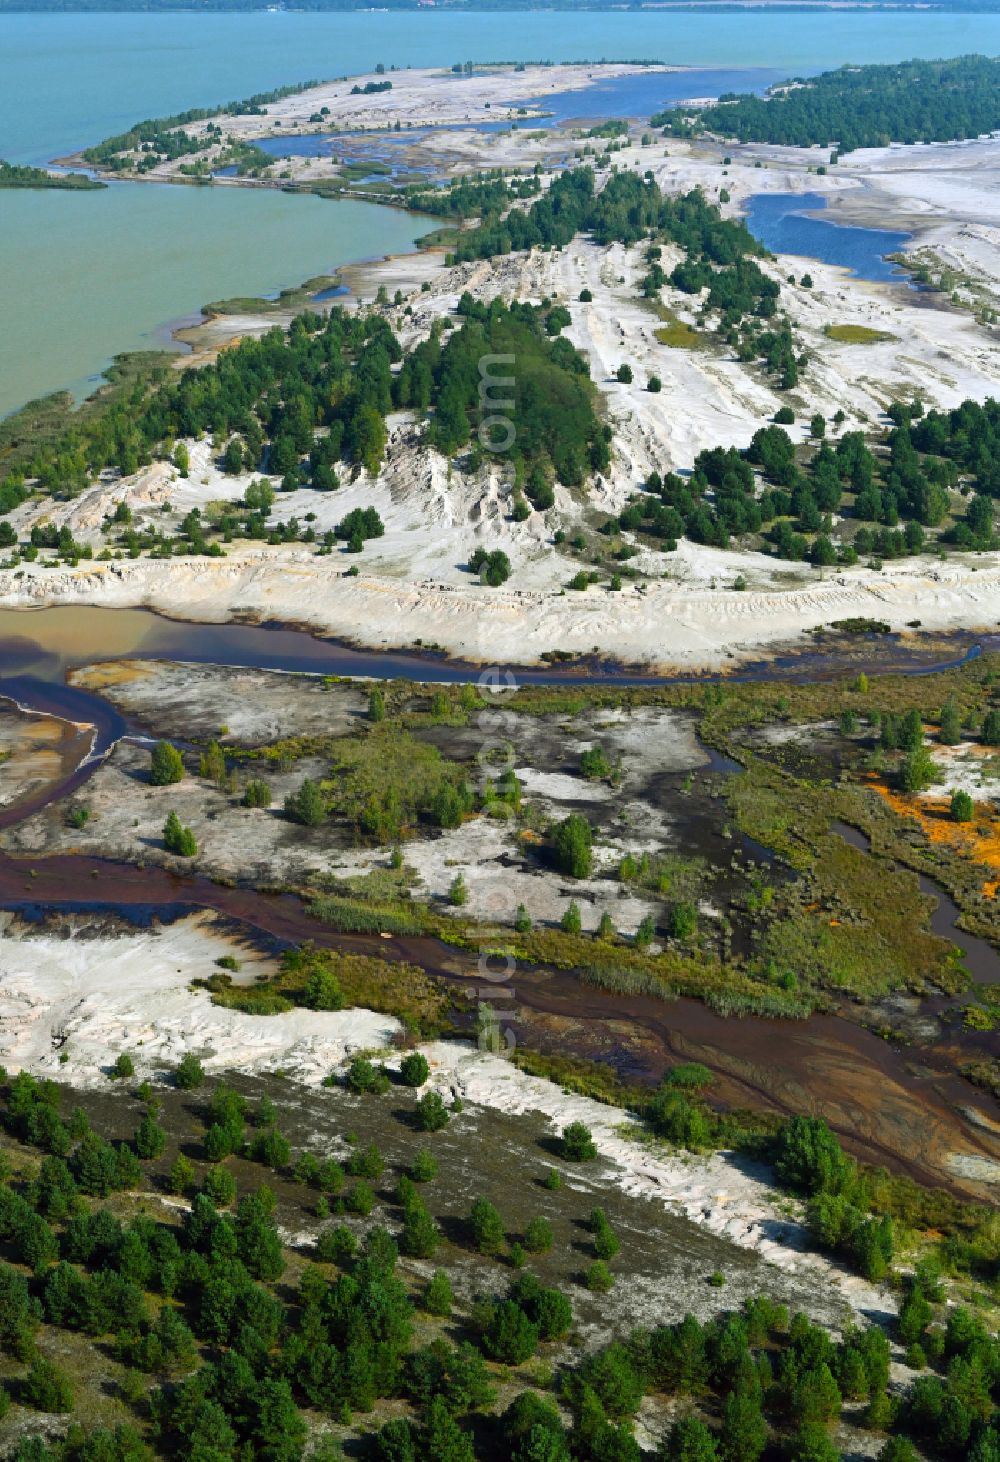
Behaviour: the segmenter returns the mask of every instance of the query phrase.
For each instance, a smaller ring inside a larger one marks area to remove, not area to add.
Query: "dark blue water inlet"
[[[902,272],[884,256],[901,251],[911,237],[910,233],[844,225],[810,215],[826,208],[826,199],[819,193],[759,194],[748,198],[745,219],[748,230],[772,252],[804,256],[849,269],[855,277],[878,281],[900,280]]]
[[[730,92],[762,94],[770,86],[787,79],[787,73],[767,68],[692,68],[669,72],[657,70],[642,71],[598,82],[583,89],[554,92],[506,104],[513,107],[531,105],[545,110],[547,125],[557,125],[568,121],[616,117],[647,118],[660,110],[692,99],[715,98]],[[538,118],[520,124],[540,126]]]

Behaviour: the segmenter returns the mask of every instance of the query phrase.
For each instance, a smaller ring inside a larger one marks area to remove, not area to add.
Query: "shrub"
[[[175,1070],[174,1078],[176,1086],[182,1090],[192,1090],[201,1086],[205,1079],[205,1074],[202,1064],[197,1056],[192,1052],[187,1052]]]
[[[111,1071],[111,1076],[113,1080],[130,1079],[134,1074],[134,1064],[129,1052],[121,1052],[116,1059]]]
[[[244,806],[248,808],[265,809],[271,807],[272,793],[269,784],[261,779],[250,779],[246,784],[242,800]]]
[[[39,1356],[31,1366],[22,1386],[22,1394],[25,1401],[37,1410],[52,1413],[65,1413],[72,1410],[74,1398],[71,1383],[65,1373],[53,1363]]]
[[[284,808],[286,816],[291,820],[305,826],[312,827],[318,826],[325,818],[325,808],[321,791],[317,782],[307,778],[302,783],[299,789],[285,798]]]
[[[416,1088],[425,1084],[429,1075],[429,1065],[423,1054],[419,1052],[412,1052],[404,1057],[400,1066],[400,1075],[404,1084],[410,1087]]]
[[[505,1243],[505,1231],[502,1218],[495,1206],[488,1199],[480,1198],[474,1202],[470,1211],[469,1226],[474,1245],[481,1254],[493,1256],[501,1252]]]
[[[178,782],[183,778],[185,769],[181,753],[169,741],[161,740],[154,745],[151,755],[150,772],[150,782],[157,786],[171,785]]]
[[[197,843],[191,828],[182,825],[175,811],[171,811],[166,820],[163,830],[163,839],[165,850],[177,856],[187,858],[194,857],[198,850]]]
[[[440,1094],[435,1091],[429,1091],[418,1100],[415,1107],[415,1118],[418,1129],[425,1132],[435,1132],[444,1128],[450,1120],[450,1115]]]
[[[581,1122],[575,1122],[567,1126],[562,1135],[560,1146],[563,1158],[573,1162],[589,1161],[597,1158],[597,1151],[590,1129]]]
[[[589,876],[592,866],[592,832],[589,822],[582,814],[572,813],[558,824],[553,833],[553,846],[556,864],[560,871],[575,878],[585,878]]]

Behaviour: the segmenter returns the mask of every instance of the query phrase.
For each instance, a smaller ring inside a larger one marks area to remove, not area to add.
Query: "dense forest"
[[[1000,60],[975,55],[939,61],[915,60],[893,65],[846,66],[811,79],[789,83],[766,98],[748,94],[722,96],[716,104],[693,111],[687,108],[670,109],[654,116],[651,123],[674,135],[706,130],[741,141],[800,146],[833,146],[842,154],[857,148],[886,146],[891,143],[940,142],[971,138],[1000,129]]]
[[[521,479],[544,502],[554,479],[577,485],[609,463],[609,430],[600,424],[586,362],[560,333],[569,320],[568,312],[496,300],[487,309],[465,302],[461,327],[444,320],[406,358],[383,313],[353,314],[336,307],[326,318],[308,311],[296,317],[287,332],[275,327],[259,340],[245,340],[205,368],[166,375],[150,389],[141,383],[39,453],[0,488],[0,510],[9,512],[23,498],[25,474],[54,497],[74,497],[106,466],[130,474],[157,456],[173,454],[182,471],[187,450],[174,443],[211,433],[229,472],[264,471],[280,478],[285,490],[307,485],[324,492],[338,487],[336,468],[340,462],[378,472],[388,435],[384,418],[395,408],[415,410],[428,418],[427,441],[449,456],[470,445],[475,459],[485,448],[477,429],[493,408],[481,400],[480,359],[515,354],[519,366],[503,411],[513,423],[515,439],[507,454]]]
[[[995,1396],[1000,1380],[1000,1346],[973,1310],[944,1307],[940,1264],[928,1255],[904,1281],[895,1337],[920,1375],[902,1394],[890,1381],[890,1342],[884,1328],[847,1329],[840,1337],[758,1294],[702,1324],[693,1316],[634,1329],[552,1364],[576,1323],[573,1291],[540,1280],[533,1268],[553,1247],[554,1227],[540,1214],[513,1235],[494,1202],[471,1194],[466,1218],[439,1223],[435,1133],[448,1126],[452,1112],[427,1082],[428,1062],[413,1051],[393,1074],[360,1055],[338,1079],[363,1105],[350,1116],[362,1128],[381,1097],[410,1103],[395,1114],[413,1147],[393,1175],[379,1146],[354,1131],[346,1161],[308,1150],[294,1154],[268,1097],[253,1102],[222,1084],[200,1093],[206,1078],[197,1057],[185,1057],[173,1079],[187,1096],[179,1155],[151,1084],[134,1088],[142,1112],[130,1140],[111,1142],[78,1105],[68,1112],[57,1084],[5,1073],[1,1114],[8,1151],[0,1178],[0,1354],[0,1418],[18,1406],[69,1423],[64,1441],[22,1436],[8,1453],[13,1462],[140,1462],[155,1456],[217,1462],[246,1458],[298,1462],[316,1428],[360,1426],[363,1456],[374,1462],[657,1462],[839,1462],[831,1432],[847,1402],[854,1420],[887,1437],[878,1456],[886,1462],[916,1462],[910,1434],[935,1458],[995,1462],[1000,1453]],[[856,1169],[822,1120],[794,1117],[781,1124],[769,1150],[779,1184],[807,1199],[811,1225],[829,1241],[846,1227],[872,1232],[872,1258],[891,1245],[891,1223],[852,1211],[849,1193]],[[131,1420],[112,1429],[72,1423],[81,1395],[79,1359],[85,1345],[104,1351],[125,1369],[113,1386]],[[595,1295],[611,1289],[622,1240],[599,1206],[575,1221],[586,1268],[576,1281]],[[649,1107],[653,1127],[683,1146],[674,1113],[695,1110],[705,1068],[688,1064],[672,1071]],[[304,1262],[282,1245],[271,1184],[277,1181],[322,1222]],[[587,1126],[574,1121],[553,1144],[542,1184],[551,1192],[598,1154]],[[674,1419],[655,1453],[641,1448],[632,1431],[646,1396],[673,1407]],[[446,1265],[473,1258],[483,1291],[475,1304],[457,1302]],[[336,1008],[336,978],[328,971],[307,983],[302,997],[315,1008]],[[132,1204],[128,1197],[160,1191],[183,1201],[174,1209]],[[337,1440],[317,1439],[308,1456],[330,1462],[344,1455]],[[130,1055],[122,1051],[110,1075],[127,1089],[135,1070]],[[394,1400],[392,1420],[369,1418],[382,1399]],[[241,1194],[229,1163],[240,1160]]]

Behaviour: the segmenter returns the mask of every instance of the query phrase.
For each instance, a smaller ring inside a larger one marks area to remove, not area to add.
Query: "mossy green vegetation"
[[[860,324],[831,323],[823,326],[823,333],[830,339],[839,343],[858,344],[874,344],[890,341],[895,338],[891,333]]]

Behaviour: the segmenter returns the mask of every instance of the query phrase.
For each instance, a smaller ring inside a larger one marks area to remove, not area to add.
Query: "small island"
[[[93,190],[106,188],[106,183],[82,173],[52,173],[43,168],[15,165],[0,159],[0,188],[14,189],[21,188],[70,190]]]

